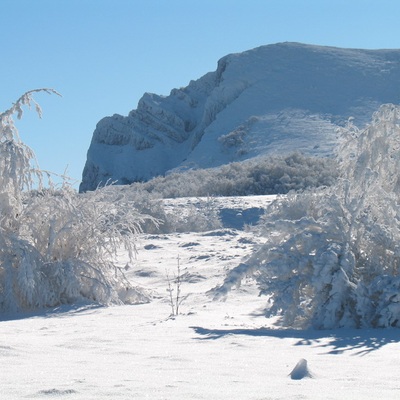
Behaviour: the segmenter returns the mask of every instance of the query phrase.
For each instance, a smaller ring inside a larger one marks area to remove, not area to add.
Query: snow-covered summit
[[[130,112],[128,116],[115,115],[103,119],[97,124],[88,153],[80,191],[90,190],[110,180],[124,184],[140,180],[146,180],[175,169],[215,167],[233,161],[239,161],[266,154],[287,152],[294,150],[321,155],[330,154],[336,141],[336,128],[352,116],[359,125],[369,121],[372,113],[382,103],[400,103],[400,50],[377,50],[345,49],[293,43],[280,43],[261,47],[241,53],[228,55],[219,60],[217,69],[190,83],[186,87],[172,90],[168,97],[145,93],[139,102],[137,109]]]

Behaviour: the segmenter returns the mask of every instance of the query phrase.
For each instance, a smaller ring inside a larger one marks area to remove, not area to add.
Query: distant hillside
[[[219,60],[217,70],[189,83],[187,87],[172,90],[169,97],[146,93],[139,102],[137,109],[130,112],[128,116],[116,115],[104,118],[97,124],[88,153],[80,190],[91,190],[111,180],[123,184],[139,181],[144,181],[177,169],[202,168],[214,167],[267,154],[283,154],[296,150],[309,154],[325,156],[330,154],[336,142],[336,126],[344,124],[349,117],[354,117],[356,124],[365,124],[381,103],[400,103],[400,50],[372,50],[344,49],[292,43],[282,43],[261,47],[241,53],[228,55]]]

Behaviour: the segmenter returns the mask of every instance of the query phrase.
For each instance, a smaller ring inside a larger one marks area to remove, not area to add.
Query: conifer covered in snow
[[[135,236],[146,217],[137,212],[133,203],[107,187],[85,195],[78,195],[66,180],[59,189],[50,184],[46,190],[42,184],[43,172],[37,167],[34,152],[20,140],[13,118],[15,114],[21,119],[24,106],[34,104],[40,116],[42,111],[31,95],[37,91],[56,92],[50,89],[40,89],[25,93],[11,108],[0,115],[0,311],[14,311],[29,310],[79,301],[93,301],[105,304],[113,302],[147,302],[146,296],[138,289],[132,288],[112,261],[118,250],[124,246],[133,261],[135,250]]]
[[[233,270],[216,293],[224,293],[248,273],[256,277],[262,293],[269,297],[268,315],[281,315],[283,323],[288,326],[324,328],[373,326],[377,327],[400,326],[400,209],[399,205],[400,183],[400,107],[390,104],[380,106],[367,128],[360,130],[350,122],[341,132],[341,143],[338,149],[338,158],[341,166],[340,177],[332,187],[308,190],[302,193],[292,193],[272,204],[258,230],[268,239],[246,262]]]

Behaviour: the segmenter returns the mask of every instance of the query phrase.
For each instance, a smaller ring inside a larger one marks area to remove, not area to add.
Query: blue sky
[[[35,97],[43,109],[43,119],[39,120],[33,111],[25,113],[23,120],[17,124],[23,140],[35,151],[41,168],[62,174],[68,165],[68,174],[79,182],[94,128],[100,119],[116,113],[125,115],[136,106],[144,91],[167,95],[172,88],[181,87],[215,69],[218,59],[229,53],[239,52],[263,45],[286,41],[354,48],[400,48],[400,0],[0,0],[1,7],[0,26],[2,34],[0,72],[0,110],[4,112],[24,91],[44,87],[54,88],[62,94],[62,98],[41,93]]]

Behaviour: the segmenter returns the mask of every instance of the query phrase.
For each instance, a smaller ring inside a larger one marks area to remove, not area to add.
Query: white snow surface
[[[259,295],[253,280],[247,279],[223,301],[214,301],[208,292],[222,282],[226,272],[238,264],[261,239],[247,231],[224,228],[217,231],[198,233],[182,233],[163,235],[141,235],[137,262],[127,270],[127,276],[132,282],[145,288],[153,296],[150,304],[108,307],[80,306],[60,308],[32,315],[2,315],[0,323],[0,399],[18,399],[171,399],[176,400],[207,399],[248,400],[289,399],[398,399],[400,394],[399,371],[399,333],[397,329],[367,330],[302,331],[280,328],[276,319],[267,319],[262,315],[268,299]],[[166,273],[173,277],[177,270],[178,256],[182,275],[182,302],[180,315],[171,318]],[[263,207],[272,197],[255,197],[220,199],[221,207],[242,210],[251,207]],[[193,199],[169,200],[169,206],[185,208]],[[304,379],[291,380],[291,374],[296,366]],[[121,251],[120,258],[121,267],[126,264],[127,258]]]
[[[336,144],[336,128],[342,125],[352,116],[358,126],[370,121],[371,115],[382,103],[400,103],[400,95],[397,89],[400,75],[400,50],[374,50],[344,49],[294,43],[280,43],[261,47],[237,54],[231,54],[219,59],[217,69],[179,89],[173,89],[168,96],[145,93],[136,109],[131,111],[128,116],[115,115],[104,118],[97,124],[88,152],[80,189],[84,191],[94,189],[110,180],[125,184],[140,180],[147,180],[175,169],[218,167],[230,162],[241,161],[260,155],[283,154],[295,150],[323,156],[329,155]]]

